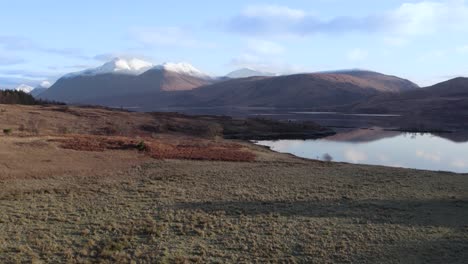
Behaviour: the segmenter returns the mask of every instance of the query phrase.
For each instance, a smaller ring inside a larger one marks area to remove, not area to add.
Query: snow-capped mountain
[[[51,83],[48,81],[43,81],[30,92],[31,95],[35,97],[46,91],[49,87],[50,89]]]
[[[276,76],[276,74],[265,72],[258,71],[250,68],[244,68],[233,71],[225,76],[232,79],[240,78],[244,78],[258,76]]]
[[[163,70],[177,73],[181,74],[195,77],[204,79],[208,79],[212,78],[208,75],[197,69],[193,66],[191,64],[184,62],[180,62],[182,63],[165,63],[154,67],[151,69],[158,70]]]
[[[66,74],[63,78],[71,78],[81,76],[93,76],[112,73],[114,74],[118,74],[139,75],[149,70],[163,70],[185,75],[191,76],[204,79],[211,79],[210,76],[197,69],[190,64],[185,62],[175,63],[170,62],[159,65],[155,65],[150,62],[135,58],[127,59],[120,58],[116,58],[98,67],[89,69],[78,72]]]
[[[83,71],[76,73],[68,74],[58,80],[53,86],[41,93],[38,97],[43,99],[74,103],[89,103],[107,101],[108,98],[138,96],[143,98],[146,94],[153,93],[192,90],[205,85],[213,83],[213,79],[209,76],[187,63],[166,63],[155,66],[151,63],[136,59],[125,59],[117,58],[99,67]]]
[[[88,69],[79,72],[73,73],[68,74],[63,77],[70,78],[78,76],[90,76],[104,74],[114,73],[134,75],[138,75],[155,66],[152,63],[142,60],[136,58],[126,59],[120,58],[116,58],[96,68]]]
[[[33,89],[34,91],[34,87],[29,86],[29,85],[22,84],[18,86],[13,90],[17,91],[21,91],[26,93],[30,93]]]

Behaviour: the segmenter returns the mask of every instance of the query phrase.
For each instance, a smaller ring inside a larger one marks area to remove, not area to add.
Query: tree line
[[[48,101],[41,100],[35,99],[32,95],[22,91],[8,90],[0,90],[0,104],[11,104],[32,105],[57,104],[63,105],[63,103]]]

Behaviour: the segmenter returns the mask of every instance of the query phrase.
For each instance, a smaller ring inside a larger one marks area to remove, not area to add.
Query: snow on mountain
[[[239,78],[244,78],[258,76],[276,76],[276,74],[258,71],[255,70],[250,68],[243,68],[232,72],[226,75],[226,77],[234,79]]]
[[[134,58],[130,59],[115,58],[115,59],[102,65],[102,66],[74,73],[71,73],[64,76],[66,78],[70,78],[78,76],[93,76],[102,74],[115,73],[122,74],[139,75],[149,70],[164,70],[178,73],[204,79],[210,79],[211,77],[197,69],[188,63],[183,62],[181,63],[165,63],[161,65],[155,65],[149,62]]]
[[[35,97],[46,91],[49,87],[50,89],[51,83],[48,81],[43,81],[30,92],[31,95]]]
[[[13,90],[17,91],[21,91],[26,93],[30,93],[33,89],[34,91],[34,87],[29,86],[29,85],[22,84],[18,86]]]
[[[64,78],[69,78],[79,76],[91,76],[103,74],[114,73],[136,75],[138,75],[146,71],[154,66],[152,63],[135,58],[129,59],[116,58],[111,61],[106,63],[99,67],[65,75]]]
[[[164,70],[178,73],[180,74],[187,75],[204,79],[208,79],[212,78],[208,75],[197,69],[190,64],[185,62],[180,62],[182,63],[164,63],[164,64],[153,67],[153,69],[158,70]]]
[[[50,88],[51,84],[50,82],[46,80],[47,81],[42,81],[35,89],[39,88],[43,88],[47,89]]]

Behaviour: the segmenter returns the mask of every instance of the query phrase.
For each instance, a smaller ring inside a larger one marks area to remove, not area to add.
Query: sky
[[[0,88],[12,88],[23,83],[34,86],[45,80],[53,82],[64,74],[98,66],[115,57],[137,57],[158,64],[166,62],[189,62],[197,68],[211,75],[221,76],[239,68],[247,67],[263,71],[285,74],[359,68],[376,71],[409,79],[422,86],[426,86],[455,77],[468,75],[468,1],[460,0],[434,1],[388,0],[383,1],[367,0],[299,0],[277,1],[209,1],[99,0],[64,1],[60,0],[0,0]]]

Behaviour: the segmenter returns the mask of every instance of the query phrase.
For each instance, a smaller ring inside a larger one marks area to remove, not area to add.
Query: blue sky
[[[241,67],[250,67],[260,70],[281,73],[310,72],[339,69],[362,68],[405,77],[425,86],[457,76],[468,75],[468,2],[461,0],[434,1],[388,0],[384,1],[366,0],[300,0],[278,1],[175,1],[125,0],[101,1],[16,0],[1,2],[0,7],[0,88],[13,87],[21,83],[35,85],[44,80],[53,81],[63,74],[98,66],[115,56],[143,58],[155,63],[187,61],[201,70],[214,75],[222,75]]]

